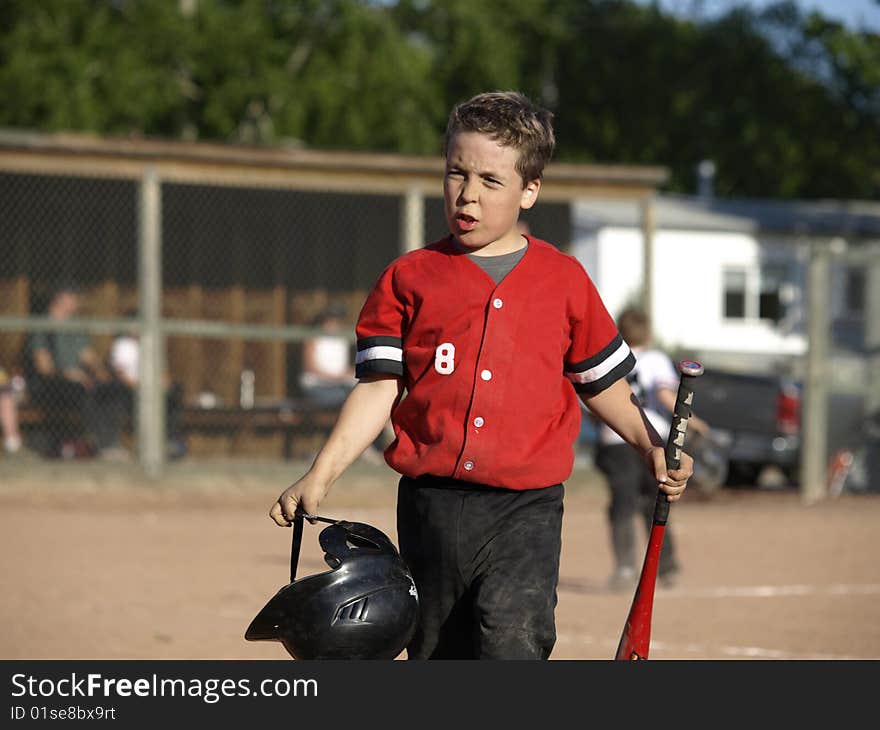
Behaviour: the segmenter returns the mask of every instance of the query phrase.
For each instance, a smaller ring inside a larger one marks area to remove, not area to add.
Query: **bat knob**
[[[701,363],[691,360],[683,360],[678,363],[678,370],[682,375],[692,377],[698,377],[704,373],[704,368]]]

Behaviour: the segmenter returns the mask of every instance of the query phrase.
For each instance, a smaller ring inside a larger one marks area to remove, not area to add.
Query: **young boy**
[[[378,434],[390,414],[397,438],[385,451],[386,462],[400,474],[397,526],[401,555],[411,568],[420,598],[420,625],[407,651],[408,658],[548,659],[555,642],[555,609],[561,539],[563,480],[570,476],[581,417],[577,397],[644,457],[664,492],[675,502],[684,490],[693,463],[685,454],[681,469],[667,473],[662,440],[646,419],[625,378],[635,362],[585,271],[576,260],[517,229],[519,211],[534,206],[555,144],[550,114],[517,92],[482,93],[452,110],[446,132],[445,210],[450,236],[393,261],[381,275],[362,308],[358,323],[357,385],[344,404],[337,423],[308,472],[280,495],[269,514],[278,526],[289,526],[298,506],[312,516],[335,481]]]

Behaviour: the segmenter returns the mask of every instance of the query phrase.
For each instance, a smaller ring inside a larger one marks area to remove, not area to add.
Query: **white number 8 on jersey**
[[[450,374],[454,371],[455,363],[454,365],[455,347],[452,343],[447,342],[439,345],[436,349],[434,366],[436,371],[444,376]]]

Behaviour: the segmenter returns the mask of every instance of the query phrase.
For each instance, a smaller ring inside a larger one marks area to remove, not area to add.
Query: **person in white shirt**
[[[303,395],[323,407],[342,406],[351,391],[357,383],[353,355],[353,342],[344,336],[343,332],[346,325],[346,311],[342,305],[332,304],[316,316],[311,324],[321,329],[321,333],[304,341],[302,368],[299,380]],[[380,435],[362,457],[371,464],[385,463],[382,454],[385,447],[394,441],[395,435],[389,419]]]
[[[629,590],[637,581],[640,555],[636,551],[636,520],[640,516],[649,534],[658,486],[638,454],[626,444],[620,436],[604,423],[599,428],[595,465],[605,475],[610,491],[610,501],[607,515],[615,568],[608,582],[611,590]],[[679,376],[671,359],[661,350],[652,346],[651,325],[646,314],[638,308],[627,308],[619,315],[617,323],[621,336],[635,355],[636,365],[627,377],[634,394],[638,397],[646,415],[656,430],[665,440],[669,432],[679,381]],[[667,524],[658,569],[658,583],[671,587],[680,569],[674,539]],[[696,433],[708,433],[708,424],[692,414],[688,426]]]
[[[343,335],[344,313],[340,307],[332,306],[319,313],[313,321],[313,326],[320,328],[322,333],[304,341],[302,372],[300,376],[300,385],[304,395],[323,406],[341,405],[357,383],[352,356],[352,342]]]
[[[139,377],[140,344],[136,335],[126,333],[116,336],[112,342],[108,358],[108,363],[116,381],[123,386],[126,406],[130,415],[134,414]],[[167,446],[169,457],[175,459],[182,458],[187,453],[182,420],[182,387],[173,381],[166,374],[163,379],[165,390],[166,412]],[[129,317],[137,317],[137,311],[128,310],[124,316]]]

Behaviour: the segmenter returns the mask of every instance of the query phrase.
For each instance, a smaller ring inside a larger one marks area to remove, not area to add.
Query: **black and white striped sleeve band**
[[[376,336],[358,339],[357,344],[356,367],[356,377],[360,378],[371,373],[383,373],[399,375],[403,376],[403,358],[402,339],[397,337],[383,336]]]
[[[592,395],[598,394],[622,377],[626,376],[635,366],[635,358],[630,349],[618,333],[612,341],[596,355],[581,362],[572,364],[567,363],[565,375],[573,384],[576,391],[581,394]]]

